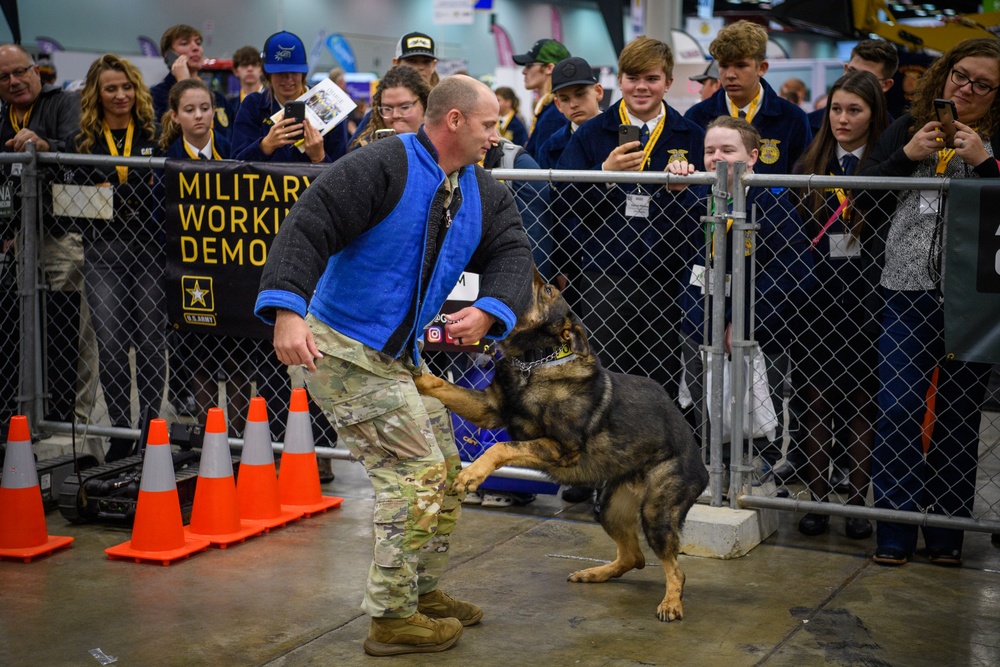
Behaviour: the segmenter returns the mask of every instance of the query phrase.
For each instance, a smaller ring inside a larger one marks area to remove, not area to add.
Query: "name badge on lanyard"
[[[650,195],[630,194],[626,195],[625,217],[630,217],[649,218]]]

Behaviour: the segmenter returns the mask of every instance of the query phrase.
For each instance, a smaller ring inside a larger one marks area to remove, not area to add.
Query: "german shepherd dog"
[[[666,593],[656,612],[660,621],[681,620],[684,577],[677,560],[682,526],[688,512],[709,481],[690,427],[663,387],[649,378],[608,372],[591,351],[584,327],[555,286],[545,284],[536,270],[531,304],[500,346],[503,356],[497,361],[494,382],[483,391],[461,388],[427,373],[414,379],[420,392],[441,400],[449,409],[483,428],[505,427],[513,441],[495,443],[455,479],[459,490],[474,491],[493,472],[506,464],[542,470],[562,484],[600,488],[598,520],[617,546],[617,558],[611,563],[574,572],[569,577],[570,582],[599,583],[645,566],[645,559],[636,535],[640,516],[647,543],[660,560],[666,575]]]

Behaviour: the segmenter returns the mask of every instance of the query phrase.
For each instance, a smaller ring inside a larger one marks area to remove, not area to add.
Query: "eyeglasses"
[[[33,64],[32,66],[16,68],[7,73],[0,74],[0,84],[4,85],[8,85],[12,77],[15,78],[20,79],[24,78],[27,73],[34,68]]]
[[[952,68],[951,73],[951,79],[954,84],[960,88],[970,84],[973,93],[979,96],[985,96],[996,90],[1000,89],[1000,86],[991,86],[983,82],[971,80],[966,74]]]
[[[418,103],[418,100],[415,100],[410,103],[404,104],[396,107],[390,106],[382,106],[378,107],[380,115],[384,118],[391,118],[398,114],[399,116],[404,117],[408,116]]]

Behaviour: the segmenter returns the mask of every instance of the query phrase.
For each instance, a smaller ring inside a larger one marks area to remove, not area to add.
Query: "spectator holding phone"
[[[380,80],[373,98],[372,107],[375,113],[371,120],[351,145],[351,150],[368,144],[378,137],[378,132],[382,130],[393,130],[395,134],[416,133],[423,122],[427,101],[431,88],[417,70],[407,65],[398,65],[391,68]]]
[[[154,114],[158,120],[169,110],[169,93],[174,84],[181,80],[199,77],[203,59],[202,34],[195,28],[189,25],[180,24],[169,27],[161,36],[160,49],[169,71],[163,80],[151,88]],[[232,117],[227,114],[226,99],[221,93],[214,90],[215,122],[219,131],[227,134],[231,131]]]
[[[676,332],[680,314],[677,302],[681,269],[677,221],[697,204],[697,196],[689,191],[674,193],[665,188],[632,183],[598,184],[564,184],[558,195],[569,203],[571,215],[579,221],[582,274],[578,282],[583,321],[604,365],[612,371],[647,375],[664,385],[674,398],[678,393],[680,362]],[[704,130],[667,105],[663,98],[673,78],[673,53],[665,42],[641,36],[624,47],[619,59],[619,84],[623,98],[574,132],[558,162],[558,169],[609,171],[665,171],[669,162],[690,161],[699,169],[703,166]],[[619,143],[623,130],[635,130],[637,139]]]
[[[346,125],[342,123],[323,135],[310,123],[285,116],[274,122],[272,117],[307,91],[305,80],[309,70],[306,59],[306,49],[300,38],[292,33],[283,31],[271,35],[265,42],[263,53],[263,69],[267,88],[264,92],[252,93],[245,97],[236,118],[232,139],[232,152],[235,159],[253,161],[330,163],[344,155],[347,147]],[[301,141],[304,151],[300,151],[296,144]]]
[[[975,495],[981,410],[990,366],[946,358],[943,339],[942,240],[947,224],[947,205],[939,192],[910,190],[899,193],[888,221],[881,285],[886,297],[879,348],[879,417],[873,465],[873,496],[876,507],[970,517]],[[963,40],[934,62],[920,81],[908,113],[896,120],[881,137],[861,174],[868,176],[967,178],[1000,178],[995,152],[1000,143],[1000,42],[992,38]],[[879,520],[874,562],[884,565],[902,565],[916,552],[918,526]],[[922,531],[930,563],[953,566],[962,564],[963,531],[925,526]],[[934,369],[938,369],[935,419],[926,455],[922,445],[927,392]],[[946,129],[934,112],[936,98],[952,101],[957,115],[953,145],[946,145]]]

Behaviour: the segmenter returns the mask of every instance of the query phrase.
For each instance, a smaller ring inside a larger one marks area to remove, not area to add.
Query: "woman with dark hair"
[[[814,245],[814,275],[819,283],[799,313],[804,325],[798,342],[802,354],[796,365],[802,376],[802,393],[806,408],[802,418],[805,427],[804,450],[807,460],[802,472],[814,501],[825,501],[831,490],[826,474],[831,462],[829,449],[834,438],[845,447],[849,463],[849,505],[864,505],[869,488],[877,392],[876,313],[870,308],[875,285],[867,280],[865,268],[872,263],[868,232],[850,191],[839,188],[828,191],[814,189],[806,193],[800,211]],[[853,176],[889,124],[885,97],[877,78],[869,72],[856,71],[839,78],[831,88],[822,126],[795,169],[802,174]],[[799,521],[799,531],[807,535],[820,535],[828,529],[829,515],[808,513]],[[872,534],[872,526],[867,519],[846,518],[847,537],[863,540]]]
[[[112,426],[132,428],[130,350],[135,349],[137,390],[141,417],[148,407],[158,413],[164,389],[166,316],[163,280],[165,261],[162,214],[153,197],[153,170],[121,166],[86,170],[84,181],[113,187],[113,220],[94,220],[84,229],[84,275],[87,300],[98,343],[99,374]],[[81,95],[81,130],[74,144],[78,153],[127,157],[154,156],[158,150],[152,98],[138,69],[126,60],[109,53],[97,59],[89,69]],[[129,455],[133,444],[129,439],[111,438],[106,460],[111,461]]]
[[[332,162],[346,153],[347,142],[346,123],[341,123],[322,136],[309,122],[298,123],[294,118],[283,118],[276,122],[271,120],[272,116],[283,109],[286,103],[297,99],[307,91],[306,79],[309,69],[306,60],[306,49],[300,38],[289,32],[279,32],[269,37],[265,43],[262,58],[266,91],[246,95],[240,106],[234,125],[231,144],[233,158],[246,161],[302,162]],[[303,139],[304,153],[294,145]]]
[[[185,79],[174,85],[169,92],[168,101],[169,108],[161,120],[162,131],[160,141],[160,147],[165,157],[186,159],[227,159],[229,155],[229,144],[225,137],[217,133],[213,127],[214,102],[211,90],[201,79]]]
[[[879,344],[879,417],[873,463],[873,494],[876,507],[961,517],[971,517],[975,493],[981,411],[990,366],[945,358],[943,329],[942,239],[947,221],[947,205],[937,191],[899,191],[895,207],[889,217],[881,284],[886,298]],[[1000,179],[995,152],[1000,143],[1000,41],[990,38],[961,41],[932,64],[919,83],[909,111],[890,126],[874,148],[862,175]],[[875,563],[902,566],[916,550],[917,525],[878,521]],[[930,563],[960,566],[964,531],[926,526],[922,529]],[[923,447],[926,396],[936,367],[938,371],[935,418],[926,454]],[[932,102],[939,97],[953,101],[958,119],[949,129],[937,120]],[[953,139],[945,141],[953,129]]]
[[[501,137],[523,147],[528,139],[528,131],[519,114],[519,100],[515,92],[511,87],[498,87],[495,91],[500,107],[500,123],[498,130]]]
[[[396,65],[388,70],[379,83],[373,96],[372,107],[373,112],[370,121],[351,145],[351,151],[372,142],[378,130],[389,129],[395,130],[396,134],[416,133],[423,122],[428,97],[431,87],[423,78],[417,70],[406,65]]]

